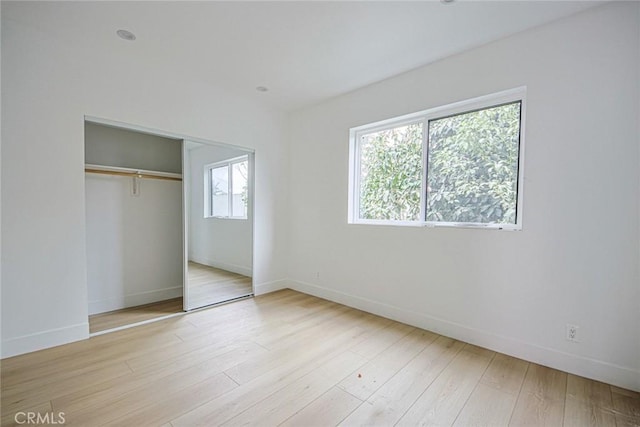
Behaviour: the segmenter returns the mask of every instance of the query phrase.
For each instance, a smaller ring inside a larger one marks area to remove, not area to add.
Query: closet
[[[85,171],[88,304],[90,319],[101,313],[163,301],[165,305],[157,305],[159,311],[174,312],[182,311],[184,257],[183,252],[183,195],[182,172],[182,140],[158,136],[86,121],[85,126]],[[139,322],[145,318],[130,314],[129,323]]]

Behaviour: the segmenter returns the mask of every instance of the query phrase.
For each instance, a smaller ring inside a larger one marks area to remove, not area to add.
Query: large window
[[[244,156],[205,166],[205,217],[247,219],[248,203],[248,160],[247,156]]]
[[[504,92],[351,129],[351,144],[349,221],[353,223],[479,227],[506,229],[521,229],[522,187],[523,121],[525,88]]]

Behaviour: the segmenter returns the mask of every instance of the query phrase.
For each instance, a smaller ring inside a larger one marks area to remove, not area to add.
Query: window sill
[[[246,217],[236,217],[218,216],[205,216],[204,219],[211,219],[230,220],[248,220],[248,218]]]
[[[348,221],[348,225],[364,225],[387,226],[414,227],[437,228],[451,228],[474,229],[481,229],[505,231],[522,231],[522,226],[515,224],[486,224],[464,223],[445,222],[439,223],[433,222],[411,221],[401,221],[367,220],[358,220],[354,221]]]

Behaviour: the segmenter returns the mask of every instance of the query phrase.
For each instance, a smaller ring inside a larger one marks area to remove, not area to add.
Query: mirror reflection
[[[185,270],[184,309],[189,310],[252,295],[253,202],[253,155],[251,151],[239,147],[203,144],[185,140],[184,146],[185,224]]]

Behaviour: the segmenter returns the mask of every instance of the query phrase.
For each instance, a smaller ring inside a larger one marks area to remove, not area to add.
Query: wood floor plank
[[[362,401],[350,394],[337,387],[332,387],[330,390],[283,422],[279,427],[296,427],[300,426],[315,427],[333,426],[337,425],[348,415],[362,403]]]
[[[613,407],[616,412],[617,413],[631,419],[640,424],[640,393],[617,388],[612,388],[612,395]]]
[[[629,417],[624,415],[618,414],[615,417],[617,427],[640,427],[640,419],[636,418],[637,417]]]
[[[41,385],[34,384],[34,380],[29,381],[23,385],[20,384],[11,386],[3,387],[2,400],[2,411],[13,412],[17,411],[26,406],[35,405],[43,401],[49,401],[69,392],[85,388],[87,384],[104,381],[106,378],[118,382],[124,382],[132,372],[124,362],[117,362],[112,364],[107,364],[103,366],[96,366],[89,370],[83,369],[76,371],[65,372],[65,378],[56,376],[57,380],[53,381],[43,381]]]
[[[311,348],[316,341],[324,341],[319,337],[306,331],[306,333],[301,335],[293,344],[287,347],[271,351],[267,353],[261,358],[248,361],[237,365],[225,372],[235,381],[241,384],[246,383],[271,370],[286,363],[291,354],[300,349],[307,348]],[[354,326],[343,331],[338,331],[327,328],[323,328],[325,334],[324,338],[328,339],[332,336],[337,337],[346,341],[350,339],[354,333],[358,334],[363,332],[360,328]]]
[[[235,426],[240,425],[275,426],[280,424],[305,407],[332,388],[334,384],[361,367],[368,360],[355,353],[347,351],[333,359],[324,365],[270,395],[265,399],[249,408],[235,417],[221,425]]]
[[[80,405],[70,405],[60,408],[66,415],[66,425],[88,426],[98,421],[102,424],[113,423],[115,419],[134,412],[139,411],[162,400],[170,398],[174,393],[187,388],[195,386],[202,381],[215,376],[219,378],[223,375],[217,361],[212,360],[203,364],[195,366],[155,380],[146,382],[141,386],[125,393],[112,389],[101,395],[99,399],[95,399],[90,403],[85,401]]]
[[[481,383],[492,387],[498,390],[517,396],[520,392],[529,363],[520,359],[497,353],[481,379]]]
[[[564,411],[567,374],[553,369],[530,363],[525,378],[523,385],[511,418],[510,425],[517,426],[558,426],[564,423]]]
[[[427,331],[416,329],[408,334],[391,346],[372,359],[359,370],[358,373],[346,378],[338,384],[338,387],[363,401],[367,399],[377,390],[382,386],[417,355],[437,338],[437,335]]]
[[[174,427],[185,426],[208,426],[219,425],[237,416],[254,405],[310,373],[315,372],[327,363],[340,363],[344,358],[351,359],[355,353],[348,354],[344,351],[334,349],[325,354],[319,353],[317,349],[308,351],[302,358],[302,362],[293,368],[287,364],[270,371],[246,384],[242,384],[232,391],[218,398],[214,399],[183,415],[170,421]],[[364,363],[367,359],[362,359]]]
[[[143,372],[157,370],[169,365],[176,364],[185,364],[189,359],[194,364],[208,359],[219,354],[225,353],[238,348],[247,346],[258,347],[257,345],[246,341],[227,339],[214,342],[208,338],[204,339],[182,342],[170,347],[163,348],[161,352],[149,352],[126,360],[126,363],[133,372]]]
[[[556,400],[542,399],[536,394],[526,392],[520,394],[510,421],[510,426],[530,426],[534,427],[551,426],[559,426],[563,424],[564,416],[564,401]]]
[[[341,424],[345,426],[358,425],[394,425],[403,415],[464,346],[462,342],[445,337],[439,337],[403,368],[353,412]]]
[[[458,353],[454,359],[440,374],[418,399],[399,421],[397,425],[402,426],[427,425],[452,425],[479,381],[495,353],[487,351],[481,355],[475,351],[468,351],[464,349]]]
[[[124,381],[117,379],[94,383],[73,391],[69,390],[67,394],[52,400],[54,409],[71,412],[78,411],[95,406],[104,405],[121,396],[143,389],[150,384],[165,387],[172,379],[193,374],[197,376],[199,371],[201,376],[221,373],[226,369],[265,350],[253,344],[249,344],[227,351],[213,352],[203,360],[189,360],[184,363],[178,362],[163,366],[159,369],[134,373]]]
[[[272,370],[290,362],[291,354],[304,355],[313,349],[321,354],[330,350],[336,350],[331,346],[342,346],[342,351],[349,349],[364,342],[377,340],[379,336],[386,333],[385,329],[389,322],[385,319],[381,321],[374,316],[355,310],[350,322],[335,322],[331,328],[327,327],[321,328],[321,335],[310,334],[306,331],[298,336],[298,339],[286,347],[273,350],[263,358],[249,361],[240,364],[225,372],[238,382],[243,383],[251,380]]]
[[[604,409],[598,406],[593,402],[585,401],[568,395],[565,402],[564,417],[564,427],[595,427],[599,426],[606,427],[615,427],[616,423],[615,414],[610,410]]]
[[[351,317],[359,314],[345,307],[339,307],[337,308],[327,308],[320,313],[305,313],[305,315],[298,317],[284,328],[280,328],[276,330],[271,330],[266,334],[261,334],[255,338],[255,342],[269,349],[282,348],[286,347],[294,343],[303,335],[313,335],[319,330],[324,327],[331,327],[331,325],[340,323],[343,317]]]
[[[571,374],[567,374],[567,380],[566,397],[578,400],[578,401],[589,402],[598,407],[605,409],[611,409],[613,408],[611,387],[607,384],[599,382]]]
[[[153,426],[160,425],[190,410],[211,399],[219,396],[232,390],[238,386],[234,381],[224,374],[219,374],[204,380],[196,384],[192,387],[181,389],[156,401],[149,405],[136,411],[119,418],[113,420],[112,425],[123,426]]]
[[[471,395],[453,424],[455,427],[506,426],[509,422],[512,412],[516,402],[517,396],[503,391],[481,382],[477,386]]]
[[[354,352],[370,359],[373,358],[411,332],[417,328],[397,322],[392,322],[377,336],[375,340],[370,340],[364,341],[350,349]]]
[[[564,400],[566,390],[567,378],[567,374],[558,370],[531,363],[528,368],[522,388],[522,393],[529,393],[539,397],[540,399],[549,400]]]
[[[611,385],[610,387],[611,389],[612,394],[617,394],[627,396],[636,399],[640,399],[640,392],[636,392],[631,390],[625,389]]]
[[[50,401],[45,401],[33,404],[26,403],[22,406],[18,410],[14,408],[12,409],[2,406],[1,426],[4,427],[25,425],[26,413],[45,414],[53,413]]]

